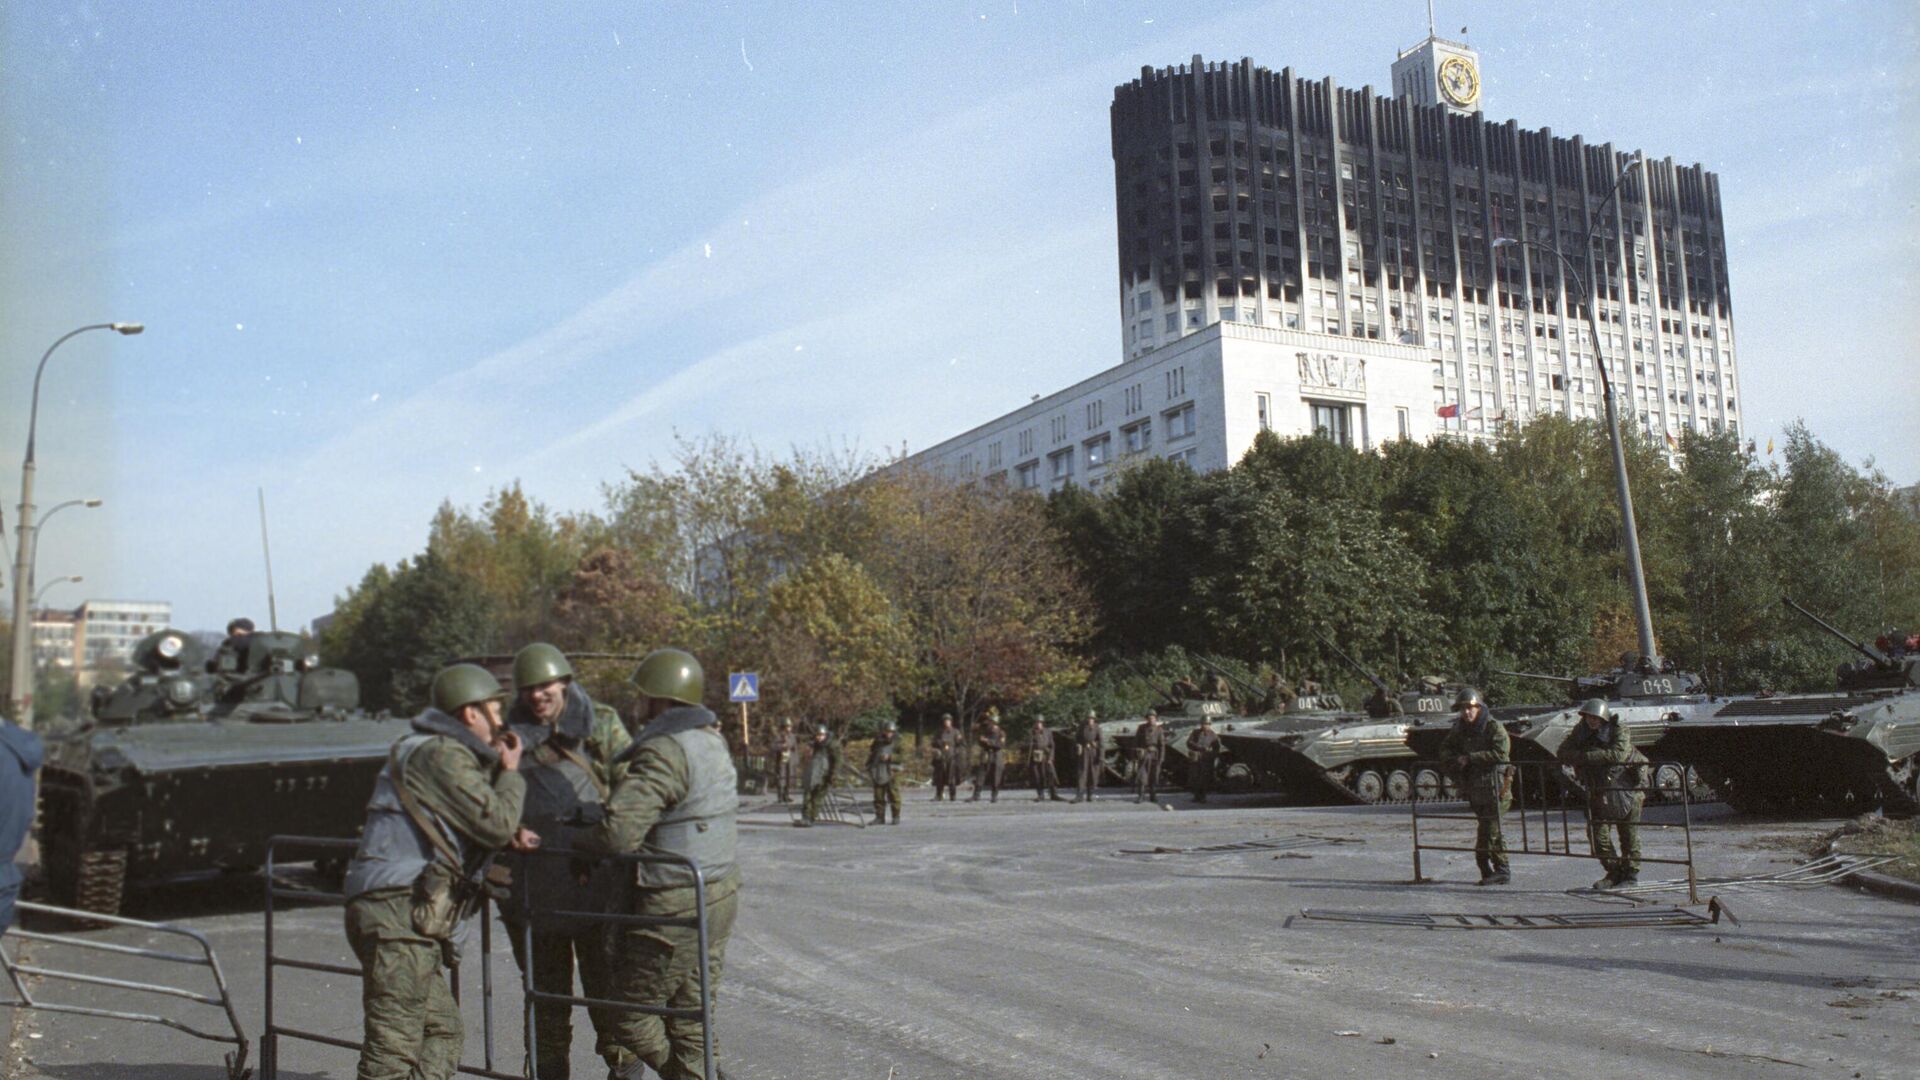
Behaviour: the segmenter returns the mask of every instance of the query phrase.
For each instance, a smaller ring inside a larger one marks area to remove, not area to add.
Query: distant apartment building
[[[158,601],[88,600],[76,610],[79,625],[76,631],[81,641],[81,663],[87,667],[130,660],[134,645],[147,635],[167,627],[171,620],[171,603]]]
[[[1285,435],[1320,434],[1366,448],[1389,438],[1482,437],[1541,415],[1601,416],[1603,356],[1624,418],[1656,442],[1684,431],[1740,431],[1738,376],[1718,178],[1700,167],[1641,160],[1611,147],[1483,119],[1478,55],[1464,44],[1431,37],[1396,58],[1391,97],[1238,62],[1151,68],[1116,90],[1111,111],[1123,363],[913,456],[916,462],[953,474],[1030,488],[1094,480],[1124,450],[1158,453],[1206,469],[1231,465],[1264,427]],[[1194,411],[1160,388],[1182,368]],[[1576,267],[1585,287],[1575,291],[1560,256]]]
[[[35,668],[59,668],[71,670],[83,666],[83,640],[79,632],[79,614],[77,609],[41,609],[32,614],[32,657]]]

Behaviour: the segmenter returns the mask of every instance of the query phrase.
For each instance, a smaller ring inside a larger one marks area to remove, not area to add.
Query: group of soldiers
[[[935,800],[957,801],[962,778],[970,779],[970,800],[997,803],[1005,780],[1009,743],[997,707],[990,707],[971,733],[975,752],[968,754],[967,739],[950,713],[943,714],[928,751]],[[785,720],[768,748],[772,786],[781,802],[791,801],[796,780],[804,780],[801,817],[795,824],[805,828],[818,820],[841,762],[840,746],[826,725],[817,726],[810,741],[802,778],[801,751],[791,720]],[[1092,802],[1106,766],[1103,735],[1096,713],[1089,711],[1073,735],[1077,754],[1075,795],[1068,801],[1061,796],[1056,738],[1042,716],[1036,716],[1022,744],[1036,801]],[[873,739],[864,768],[873,793],[874,824],[900,824],[904,769],[896,722],[887,721]],[[1122,748],[1132,761],[1135,803],[1157,799],[1170,733],[1150,709]],[[1186,738],[1188,785],[1198,802],[1206,802],[1222,746],[1209,717]]]
[[[395,744],[370,800],[365,828],[346,875],[346,932],[363,969],[364,1038],[358,1080],[441,1080],[454,1074],[462,1051],[463,1027],[446,978],[484,893],[499,899],[516,960],[535,991],[571,997],[577,970],[585,998],[662,1009],[700,1008],[698,931],[653,920],[691,918],[700,912],[689,862],[704,876],[710,982],[719,978],[742,884],[735,857],[736,769],[715,715],[703,707],[704,673],[696,657],[679,649],[659,649],[642,659],[632,677],[641,701],[627,720],[589,698],[559,648],[535,642],[515,654],[512,702],[492,673],[475,664],[455,664],[436,674],[429,706]],[[636,1080],[649,1070],[672,1080],[706,1075],[701,1023],[630,1009],[589,1008],[597,1049],[615,1080]],[[539,1080],[567,1080],[571,1053],[571,1005],[540,1000],[529,1046]],[[558,915],[562,912],[608,913],[612,920]]]
[[[1641,856],[1638,826],[1645,799],[1645,755],[1633,747],[1631,736],[1603,698],[1589,698],[1578,707],[1580,721],[1557,750],[1557,761],[1571,768],[1586,794],[1589,846],[1606,874],[1592,885],[1596,890],[1637,885]],[[1476,818],[1475,854],[1482,886],[1510,884],[1511,870],[1501,824],[1513,801],[1510,738],[1504,726],[1490,716],[1479,690],[1461,689],[1454,704],[1459,717],[1442,744],[1441,759],[1453,774]]]

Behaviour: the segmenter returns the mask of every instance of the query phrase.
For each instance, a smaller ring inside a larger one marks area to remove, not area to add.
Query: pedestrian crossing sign
[[[751,672],[730,673],[728,678],[729,690],[729,701],[734,702],[755,702],[759,701],[758,682],[759,674]]]

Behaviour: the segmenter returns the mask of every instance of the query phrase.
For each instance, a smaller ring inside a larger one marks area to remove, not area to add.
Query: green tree
[[[484,653],[504,646],[494,627],[492,603],[478,587],[452,570],[430,549],[389,573],[377,566],[362,583],[375,585],[366,598],[351,593],[342,606],[357,608],[350,625],[340,633],[327,635],[334,661],[357,674],[365,706],[409,711],[426,705],[433,675],[446,664],[462,656]]]
[[[906,629],[888,597],[860,566],[839,553],[826,553],[772,585],[762,642],[766,660],[762,693],[780,701],[780,710],[842,730],[850,719],[889,703],[908,675],[910,661]]]

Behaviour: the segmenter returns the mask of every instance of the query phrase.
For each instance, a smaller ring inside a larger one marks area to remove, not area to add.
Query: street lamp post
[[[36,591],[32,599],[32,607],[38,608],[42,599],[47,592],[56,587],[64,584],[84,582],[84,577],[77,575],[71,575],[59,578],[49,582]]]
[[[1588,290],[1585,276],[1571,259],[1555,245],[1538,240],[1504,237],[1492,241],[1493,248],[1522,245],[1549,253],[1557,258],[1582,299],[1602,386],[1606,421],[1611,448],[1624,537],[1625,557],[1634,606],[1639,652],[1646,662],[1658,666],[1659,656],[1651,620],[1650,609],[1613,384],[1609,374],[1597,319],[1597,296]],[[1602,213],[1613,199],[1623,181],[1639,164],[1637,156],[1622,169],[1601,205]],[[1589,259],[1593,248],[1594,232],[1586,237]]]
[[[58,339],[47,349],[36,368],[30,408],[30,423],[22,474],[14,573],[13,635],[11,652],[9,710],[15,722],[30,729],[32,725],[32,686],[30,596],[35,531],[32,504],[39,389],[47,362],[60,345],[78,334],[93,330],[111,330],[124,335],[140,334],[145,328],[141,323],[112,322],[84,326],[69,332]]]

